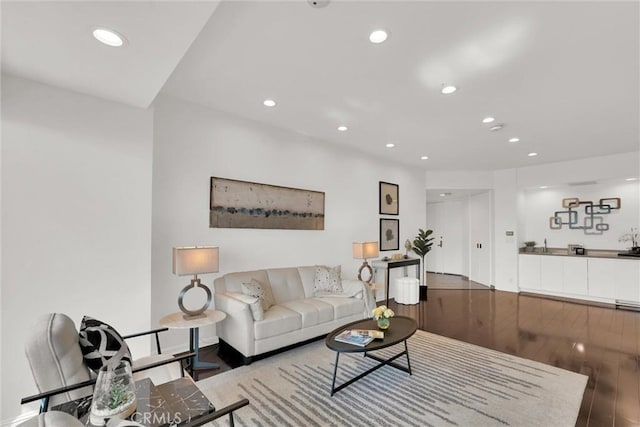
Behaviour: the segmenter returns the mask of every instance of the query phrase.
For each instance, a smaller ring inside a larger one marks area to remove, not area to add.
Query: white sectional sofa
[[[214,282],[214,296],[215,308],[227,314],[227,318],[216,326],[222,349],[227,344],[242,354],[246,364],[250,363],[255,356],[321,336],[344,324],[370,316],[370,310],[376,305],[368,285],[356,280],[342,280],[342,293],[314,293],[315,266],[302,267],[282,268],[230,273],[218,278]],[[253,280],[270,286],[275,305],[264,312],[262,320],[256,320],[250,304],[241,300],[242,284]]]

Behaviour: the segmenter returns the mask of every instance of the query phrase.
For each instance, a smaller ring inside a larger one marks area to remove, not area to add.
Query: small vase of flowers
[[[372,310],[373,319],[377,321],[378,328],[384,330],[389,328],[390,324],[390,318],[396,314],[392,310],[388,308],[384,305],[381,306],[379,306]]]

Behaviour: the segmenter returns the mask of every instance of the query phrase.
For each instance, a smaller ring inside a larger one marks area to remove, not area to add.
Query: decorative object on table
[[[631,242],[632,246],[629,248],[630,252],[635,254],[640,253],[639,238],[640,237],[638,227],[631,227],[630,232],[625,234],[618,239],[619,242]]]
[[[325,192],[292,188],[215,177],[211,177],[210,188],[210,207],[209,224],[210,228],[246,228],[279,229],[324,230],[325,202]]]
[[[413,245],[410,239],[406,239],[404,245],[405,249],[405,253],[404,257],[405,259],[409,257],[408,254],[412,249]]]
[[[378,248],[378,242],[374,241],[370,242],[353,242],[352,246],[353,258],[356,259],[362,259],[363,262],[358,271],[358,280],[362,281],[366,283],[371,283],[374,276],[372,267],[368,264],[367,259],[374,258],[379,255]],[[362,274],[363,270],[367,270],[369,274],[367,279],[363,279]]]
[[[374,337],[367,334],[362,334],[356,331],[346,330],[334,337],[335,341],[349,344],[354,345],[361,347],[365,346],[375,339]]]
[[[420,280],[422,284],[425,284],[424,276],[425,268],[424,260],[427,253],[430,251],[433,244],[432,242],[434,239],[429,237],[433,232],[433,230],[429,229],[426,230],[420,229],[418,235],[414,238],[413,243],[413,250],[421,259]]]
[[[567,210],[555,211],[553,216],[549,217],[549,225],[550,229],[555,230],[562,229],[563,225],[568,225],[568,229],[579,229],[584,231],[584,234],[591,235],[601,235],[606,231],[610,229],[610,224],[604,222],[604,215],[614,214],[614,211],[621,209],[621,199],[618,197],[604,198],[600,198],[597,204],[592,201],[582,201],[576,197],[562,199],[562,207]],[[584,212],[579,208],[584,205]]]
[[[203,246],[199,247],[173,247],[173,273],[179,276],[188,275],[193,275],[190,284],[181,290],[178,299],[178,306],[184,314],[184,319],[187,320],[206,317],[204,313],[210,306],[212,298],[211,290],[207,286],[203,285],[197,275],[202,274],[214,273],[219,271],[219,247]],[[202,307],[196,310],[190,310],[185,307],[183,303],[184,297],[189,290],[198,287],[202,289],[207,293],[207,300]]]
[[[380,251],[399,250],[399,219],[390,219],[380,218]]]
[[[533,252],[535,247],[536,243],[535,241],[525,241],[524,244],[525,245],[524,248],[525,252]]]
[[[134,413],[137,407],[135,388],[130,364],[126,361],[120,360],[117,364],[113,363],[108,363],[99,370],[94,390],[90,415],[90,421],[92,425],[99,426],[104,426],[107,421],[112,418],[124,419]]]
[[[390,183],[379,181],[379,214],[384,215],[399,215],[399,185]]]
[[[384,305],[376,307],[372,312],[373,319],[377,321],[377,325],[379,329],[385,330],[389,328],[390,324],[390,318],[396,314],[392,310],[388,308]]]

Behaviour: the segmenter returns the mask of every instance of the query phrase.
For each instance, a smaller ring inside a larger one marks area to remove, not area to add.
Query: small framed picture
[[[379,238],[380,251],[399,250],[399,219],[391,219],[381,218],[380,221],[380,240]]]
[[[379,181],[379,214],[384,215],[399,215],[399,185],[390,183]]]

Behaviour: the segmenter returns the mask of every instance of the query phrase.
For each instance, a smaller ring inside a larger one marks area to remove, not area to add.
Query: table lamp
[[[353,249],[353,257],[356,259],[364,259],[363,263],[358,271],[358,279],[367,283],[371,283],[373,279],[373,270],[371,266],[367,263],[367,258],[374,258],[378,256],[378,244],[377,240],[372,242],[354,242],[352,247]],[[369,276],[368,280],[362,280],[362,271],[365,269],[369,271]]]
[[[197,275],[201,274],[214,273],[219,271],[219,247],[173,247],[173,273],[179,276],[189,275],[193,275],[190,284],[180,291],[178,302],[179,307],[184,314],[183,319],[188,320],[206,317],[204,313],[210,306],[212,298],[211,290],[207,286],[203,285]],[[207,299],[204,305],[200,309],[194,310],[190,310],[185,307],[183,303],[183,299],[186,294],[191,288],[201,287],[207,293]]]

